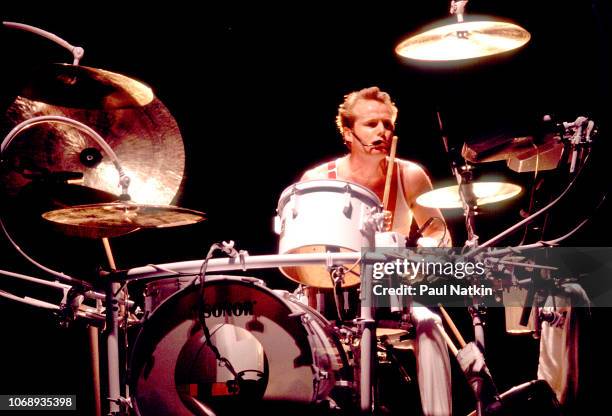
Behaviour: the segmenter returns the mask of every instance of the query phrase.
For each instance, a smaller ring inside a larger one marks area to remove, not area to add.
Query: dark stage
[[[140,231],[110,239],[118,269],[205,258],[211,243],[232,240],[251,255],[277,254],[279,242],[272,225],[281,193],[300,178],[302,171],[346,152],[334,122],[338,106],[348,92],[375,85],[388,92],[399,109],[397,122],[398,156],[424,165],[436,188],[456,184],[441,136],[446,134],[452,151],[458,153],[465,142],[501,136],[532,135],[546,113],[558,121],[574,121],[579,115],[594,120],[597,127],[590,163],[574,189],[549,213],[545,234],[529,240],[558,238],[587,217],[591,220],[560,245],[568,247],[610,247],[610,202],[603,199],[609,188],[612,7],[606,0],[574,2],[516,0],[504,2],[471,0],[466,15],[486,15],[509,19],[531,32],[531,41],[518,50],[486,58],[432,65],[411,63],[395,55],[394,48],[402,38],[448,16],[448,1],[396,2],[331,2],[327,5],[304,2],[277,4],[227,2],[215,4],[124,2],[2,5],[1,19],[39,27],[85,49],[82,65],[119,73],[147,84],[176,121],[185,150],[185,166],[178,194],[171,204],[206,213],[205,221],[192,225]],[[94,415],[87,332],[82,319],[63,329],[51,312],[0,298],[0,322],[2,330],[0,394],[76,394],[77,410],[65,414]],[[99,285],[98,269],[108,267],[101,241],[63,235],[40,219],[46,205],[38,199],[15,211],[13,200],[5,196],[2,205],[8,230],[25,251],[45,266]],[[2,71],[0,98],[4,114],[36,68],[55,62],[72,63],[70,53],[46,39],[25,32],[3,28],[0,32]],[[503,308],[488,309],[486,361],[500,392],[537,377],[538,342],[529,335],[511,336],[505,332]],[[578,406],[571,414],[610,414],[608,386],[610,348],[606,345],[612,305],[596,303],[590,312],[582,352],[587,351]],[[511,182],[524,187],[519,197],[483,207],[475,222],[481,243],[522,219],[521,212],[528,212],[535,172],[517,173],[499,161],[474,164],[475,179]],[[383,388],[398,414],[418,413],[418,389],[389,382]],[[454,414],[464,415],[473,410],[476,402],[458,364],[452,358]],[[50,276],[27,263],[2,236],[0,240],[0,269],[46,278]],[[1,275],[0,289],[59,303],[62,293]],[[229,272],[259,278],[270,288],[293,291],[297,284],[283,276],[277,268]],[[570,178],[566,164],[539,174],[545,181],[542,198],[558,195]],[[443,210],[455,246],[462,246],[467,237],[462,209]],[[466,308],[454,308],[449,312],[468,341],[473,339],[470,316]],[[143,281],[129,285],[134,301],[143,302]],[[500,242],[498,246],[519,245],[523,229]],[[3,137],[15,126],[4,116],[1,124]],[[134,326],[128,334],[133,341],[138,329]],[[440,114],[445,132],[440,130],[436,114]],[[387,367],[388,379],[399,376]],[[281,406],[266,410],[291,412]],[[102,368],[103,398],[106,373]]]

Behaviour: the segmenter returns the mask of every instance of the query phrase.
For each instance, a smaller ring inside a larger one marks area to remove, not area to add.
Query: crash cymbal
[[[522,189],[520,186],[514,184],[502,182],[473,182],[473,191],[477,199],[477,205],[480,206],[497,202],[512,198],[520,193]],[[419,196],[416,201],[420,205],[433,208],[462,208],[463,206],[459,193],[459,185],[454,185],[430,191]]]
[[[76,120],[89,126],[103,138],[117,155],[124,170],[131,180],[129,191],[132,201],[137,203],[159,205],[170,204],[177,194],[182,181],[185,164],[185,156],[182,138],[175,120],[165,106],[155,97],[148,105],[116,109],[80,109],[57,106],[18,96],[7,110],[6,119],[10,127],[37,116],[58,115]],[[120,194],[118,173],[110,158],[94,139],[67,124],[43,123],[31,127],[15,138],[3,154],[4,163],[0,176],[0,181],[8,198],[18,195],[21,189],[36,178],[57,177],[60,173],[75,176],[68,182],[113,194]],[[85,203],[100,202],[93,200]]]
[[[19,95],[32,100],[58,106],[82,109],[95,109],[110,110],[130,108],[144,106],[150,103],[154,98],[151,88],[140,82],[120,74],[100,69],[83,66],[66,64],[52,64],[37,69],[30,75],[30,79]]]
[[[517,25],[511,23],[498,21],[468,21],[437,27],[411,37],[403,41],[396,47],[395,52],[399,55],[407,58],[424,61],[448,61],[468,59],[489,56],[509,51],[525,45],[530,39],[529,32]]]
[[[204,214],[197,211],[171,206],[136,204],[128,202],[107,203],[76,206],[47,212],[42,215],[43,218],[54,223],[66,234],[82,237],[94,238],[113,237],[144,228],[165,228],[193,224],[204,220]]]

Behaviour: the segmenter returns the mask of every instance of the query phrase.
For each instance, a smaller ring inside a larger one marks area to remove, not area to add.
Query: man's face
[[[356,152],[369,154],[386,155],[389,150],[394,130],[393,115],[391,108],[383,103],[375,100],[365,99],[360,99],[355,104],[353,108],[353,113],[355,116],[353,127],[345,132],[345,140],[351,141],[351,151]],[[368,145],[377,144],[374,146],[368,146]]]

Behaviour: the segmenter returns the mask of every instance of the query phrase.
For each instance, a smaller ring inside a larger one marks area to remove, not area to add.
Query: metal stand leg
[[[360,348],[361,348],[360,388],[360,408],[362,412],[368,414],[372,413],[374,401],[372,390],[374,379],[376,336],[376,326],[375,321],[371,315],[371,308],[365,307],[361,308],[362,317],[361,322],[363,326]]]
[[[108,376],[108,391],[110,403],[109,415],[117,415],[120,411],[121,393],[120,389],[121,383],[120,374],[119,351],[119,344],[118,340],[119,334],[119,297],[120,283],[109,283],[108,287],[106,304],[107,328],[107,354]]]
[[[376,323],[373,312],[373,300],[371,296],[371,287],[372,265],[362,263],[362,273],[360,299],[361,303],[360,307],[361,315],[358,319],[362,329],[360,349],[360,409],[363,414],[373,414],[375,401],[373,395],[374,372],[376,359]]]
[[[92,374],[95,411],[95,416],[101,416],[102,412],[101,407],[100,376],[99,365],[100,360],[99,353],[99,349],[98,328],[92,325],[91,324],[88,328]]]
[[[119,302],[121,295],[121,284],[110,281],[107,283],[106,300],[106,317],[107,339],[108,390],[110,404],[109,409],[109,415],[115,415],[122,414],[121,404],[127,402],[121,395],[121,381],[119,351]],[[116,271],[116,266],[108,238],[103,238],[102,240],[109,264],[112,271]]]
[[[469,307],[469,311],[472,317],[472,321],[474,329],[475,342],[484,356],[485,348],[484,325],[482,317],[483,311],[482,306],[478,306],[478,299],[474,297],[474,305]],[[486,403],[483,395],[484,381],[483,377],[479,374],[474,374],[469,382],[474,392],[477,401],[476,406],[477,416],[485,416],[485,411]]]

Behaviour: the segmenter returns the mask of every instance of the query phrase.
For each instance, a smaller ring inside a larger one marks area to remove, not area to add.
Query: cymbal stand
[[[127,415],[127,409],[129,406],[129,400],[121,396],[121,381],[119,351],[119,316],[122,287],[120,283],[113,281],[112,275],[117,269],[108,238],[102,238],[102,241],[111,271],[111,276],[107,276],[106,289],[107,287],[106,300],[107,354],[108,375],[109,415]],[[129,313],[126,307],[124,314]]]
[[[473,191],[472,170],[471,166],[466,164],[459,168],[459,172],[457,176],[459,184],[459,194],[463,204],[466,230],[467,230],[467,239],[465,245],[467,247],[476,247],[478,244],[478,236],[475,232],[474,219],[478,213],[477,198]]]
[[[473,191],[472,175],[472,167],[463,161],[464,164],[460,166],[460,157],[455,149],[449,147],[449,141],[444,128],[439,110],[436,114],[439,127],[444,148],[449,158],[451,170],[456,179],[459,186],[459,194],[463,204],[467,236],[466,247],[476,247],[478,244],[478,237],[475,233],[474,222],[474,218],[478,213],[477,199]],[[457,7],[461,7],[461,11],[456,11],[458,18],[464,13],[462,11],[467,1],[457,1]]]
[[[444,132],[442,121],[438,111],[437,116],[440,130],[442,133],[442,138],[445,149],[450,158],[452,172],[456,178],[459,186],[459,195],[463,205],[467,238],[465,244],[465,248],[469,248],[473,251],[478,245],[478,236],[475,232],[475,217],[478,213],[478,209],[477,198],[473,190],[473,171],[471,166],[466,163],[460,166],[457,164],[458,156],[454,157],[449,148],[448,139]],[[484,317],[486,310],[484,306],[480,304],[479,297],[475,296],[472,300],[472,304],[468,308],[471,316],[474,329],[474,337],[476,345],[484,357],[485,350],[484,323]],[[483,400],[483,390],[484,380],[481,375],[476,374],[471,377],[470,383],[476,397],[477,403],[477,412],[478,416],[483,416],[485,413],[485,408],[486,404]],[[456,2],[464,7],[467,2]],[[459,18],[459,10],[457,13]]]

